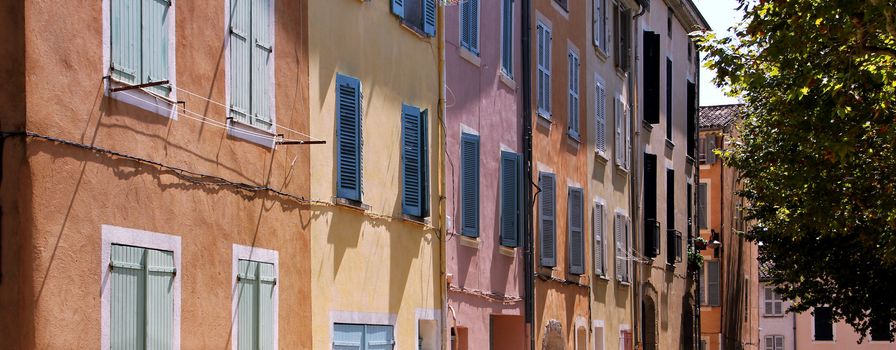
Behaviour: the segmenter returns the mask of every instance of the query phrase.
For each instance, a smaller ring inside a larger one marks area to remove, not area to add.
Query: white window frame
[[[401,341],[397,335],[398,331],[397,314],[362,312],[336,311],[330,311],[329,319],[329,337],[327,344],[333,345],[336,324],[376,325],[389,326],[393,326],[393,336],[395,339],[395,344],[393,344],[393,349],[398,349]]]
[[[552,54],[552,31],[550,22],[538,17],[536,25],[536,58],[537,74],[536,79],[537,101],[541,101],[542,96],[544,98],[545,106],[537,104],[537,114],[549,120],[552,118],[551,84],[552,78],[551,72]],[[547,79],[544,83],[547,89],[541,89],[538,83],[540,79]],[[538,37],[538,28],[541,27],[543,32],[543,37]],[[539,44],[544,46],[545,52],[538,51]],[[542,56],[547,57],[547,62],[543,62]],[[546,78],[541,78],[543,74]],[[539,43],[538,41],[545,41]]]
[[[765,335],[763,339],[765,343],[765,347],[760,347],[760,349],[768,349],[768,344],[771,344],[771,349],[774,350],[784,350],[785,346],[784,345],[785,338],[784,335],[780,335],[774,334],[776,335]],[[782,347],[779,348],[775,346],[776,342],[774,341],[778,338],[782,338]]]
[[[774,290],[774,286],[763,286],[763,316],[770,317],[776,317],[783,316],[785,312],[784,311],[783,301],[780,297]],[[775,304],[779,304],[782,313],[775,313]],[[774,296],[778,296],[778,299],[768,299],[767,296],[769,292]],[[771,313],[766,312],[768,304],[771,304]]]
[[[238,294],[237,276],[239,272],[239,260],[247,260],[264,263],[268,263],[274,265],[274,271],[277,281],[273,287],[273,312],[274,316],[273,331],[274,336],[273,343],[273,349],[279,348],[279,288],[280,284],[279,255],[278,251],[248,246],[233,244],[232,249],[232,261],[231,290],[233,291],[231,309],[231,318],[232,322],[231,333],[232,337],[231,341],[232,349],[237,350],[239,345],[238,340],[238,305],[239,301]]]
[[[179,236],[103,224],[101,228],[102,237],[100,274],[101,302],[101,349],[109,349],[111,345],[111,271],[110,267],[112,244],[125,245],[158,250],[171,251],[173,255],[175,271],[181,271],[181,237]],[[172,343],[174,349],[180,349],[181,341],[181,274],[176,273],[173,279],[172,291],[173,305],[173,313],[172,328],[173,336]]]
[[[168,32],[168,69],[169,75],[167,79],[171,88],[170,96],[166,97],[155,94],[145,88],[121,91],[111,92],[111,88],[124,86],[125,84],[113,80],[111,72],[111,0],[102,0],[102,43],[103,47],[102,70],[109,78],[104,80],[104,94],[110,98],[174,120],[178,120],[177,105],[177,89],[176,54],[176,0],[170,0],[168,12],[169,19]]]
[[[593,350],[605,350],[606,344],[606,329],[604,320],[592,320],[593,341]]]
[[[276,82],[276,20],[276,0],[271,0],[270,14],[271,18],[270,27],[272,51],[270,69],[270,83],[271,129],[267,130],[239,122],[232,118],[230,109],[231,103],[231,68],[230,59],[231,55],[230,46],[230,5],[232,0],[224,0],[224,53],[223,51],[225,78],[225,106],[226,120],[228,135],[271,148],[275,146],[274,138],[277,134]]]
[[[816,340],[815,323],[815,314],[809,314],[811,317],[810,325],[811,327],[811,343],[826,343],[828,344],[837,342],[837,323],[832,319],[831,325],[832,331],[832,340]],[[828,306],[823,306],[826,307]],[[813,310],[814,312],[814,307]]]

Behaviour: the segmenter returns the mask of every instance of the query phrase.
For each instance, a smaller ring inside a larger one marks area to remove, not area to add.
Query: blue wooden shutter
[[[422,139],[421,141],[422,130],[420,110],[414,106],[402,105],[402,139],[401,144],[402,166],[402,206],[404,214],[420,217],[422,217],[423,198],[422,197],[424,184],[422,175],[425,165],[422,158]]]
[[[430,184],[429,179],[430,173],[429,150],[428,141],[429,143],[428,132],[428,110],[422,110],[420,114],[421,126],[420,146],[421,158],[423,161],[420,173],[421,173],[422,184],[421,193],[421,216],[425,217],[430,215]]]
[[[110,32],[111,46],[111,65],[113,78],[131,84],[141,84],[141,22],[142,0],[111,0],[110,6],[111,18],[111,28]]]
[[[144,349],[146,336],[145,317],[146,307],[145,303],[146,297],[146,275],[144,270],[145,262],[144,248],[115,245],[111,246],[111,310],[110,345],[112,349]]]
[[[277,283],[276,271],[274,265],[270,263],[264,263],[258,262],[258,293],[257,297],[258,321],[257,325],[258,329],[258,350],[274,349],[275,339],[276,311],[274,308],[274,289]]]
[[[503,0],[502,15],[502,68],[504,73],[509,77],[513,77],[513,71],[512,67],[513,59],[513,44],[512,46],[513,38],[513,0]]]
[[[582,189],[576,188],[570,188],[568,195],[568,235],[569,255],[568,253],[569,273],[579,275],[584,274],[584,257],[585,253],[584,234],[584,220],[583,193]]]
[[[334,324],[333,347],[334,350],[359,350],[364,349],[364,325],[344,324]]]
[[[479,237],[479,231],[479,136],[463,133],[461,140],[461,210],[462,234],[471,237]]]
[[[520,215],[520,168],[520,155],[511,152],[501,151],[501,212],[500,220],[501,224],[500,233],[501,244],[508,247],[515,247],[519,246]]]
[[[252,115],[251,124],[266,130],[271,130],[273,113],[272,98],[272,63],[273,57],[272,12],[273,0],[252,0],[251,48],[251,111]]]
[[[470,7],[470,48],[472,52],[478,55],[479,53],[479,0],[468,0]]]
[[[424,4],[423,17],[423,28],[424,32],[429,36],[435,36],[436,28],[436,5],[435,0],[422,0]]]
[[[254,349],[258,339],[258,334],[257,330],[258,318],[256,299],[258,280],[258,263],[253,261],[243,260],[238,260],[238,272],[237,295],[238,299],[237,316],[237,334],[238,350],[250,349]]]
[[[541,231],[541,245],[540,249],[541,265],[547,267],[552,267],[556,265],[556,254],[555,213],[555,180],[553,174],[541,173],[539,181],[539,186],[541,190],[540,198],[539,219]]]
[[[169,80],[168,53],[168,31],[170,19],[168,13],[170,6],[170,0],[148,0],[143,2],[143,29],[142,33],[143,83]],[[166,97],[171,89],[169,85],[150,86],[150,90]]]
[[[394,340],[393,326],[387,325],[367,325],[365,328],[365,332],[364,336],[366,345],[366,350],[392,350],[395,342]]]
[[[472,5],[471,1],[461,2],[459,11],[460,13],[460,35],[461,47],[466,49],[471,50],[471,36],[471,9]]]
[[[394,14],[401,18],[404,18],[404,1],[406,0],[391,0],[391,9],[393,13]]]
[[[337,141],[336,145],[337,161],[337,197],[360,201],[361,197],[362,167],[361,112],[361,90],[360,81],[354,78],[342,75],[337,75],[336,82],[336,125]]]
[[[147,349],[173,349],[174,327],[173,328],[174,312],[173,307],[174,303],[173,286],[173,280],[175,276],[175,270],[173,252],[146,249],[146,265],[147,275],[146,282],[147,286],[146,301]]]
[[[230,0],[230,7],[230,81],[230,116],[235,120],[247,124],[251,122],[251,101],[252,97],[251,92],[251,58],[252,54],[251,31],[251,2],[244,0]]]

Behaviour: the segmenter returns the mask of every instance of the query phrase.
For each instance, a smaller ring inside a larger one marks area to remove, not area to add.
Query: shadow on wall
[[[545,326],[543,339],[542,342],[542,350],[565,350],[566,342],[563,335],[562,324],[556,320],[550,320]]]

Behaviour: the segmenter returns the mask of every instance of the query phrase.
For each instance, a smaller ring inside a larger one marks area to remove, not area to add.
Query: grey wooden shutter
[[[584,234],[584,220],[583,193],[582,189],[576,188],[570,188],[568,195],[568,255],[569,271],[571,274],[580,275],[584,273],[584,257],[585,253]]]
[[[616,212],[614,222],[614,236],[616,264],[615,269],[616,279],[619,281],[624,281],[626,260],[625,241],[624,233],[625,227],[625,217]]]
[[[479,237],[479,161],[480,155],[479,140],[479,136],[470,134],[463,133],[461,139],[461,216],[462,234],[471,237]]]
[[[604,258],[605,252],[604,221],[604,204],[596,203],[593,208],[592,218],[593,220],[592,226],[594,238],[593,257],[594,255],[594,273],[602,276],[606,275]]]
[[[698,229],[704,229],[708,228],[707,207],[708,209],[708,187],[707,183],[701,182],[698,186],[698,201],[697,205],[698,209]]]
[[[540,249],[541,265],[547,267],[551,267],[556,266],[555,203],[555,179],[553,174],[545,173],[541,173],[539,181],[539,186],[541,190],[539,201],[539,217],[541,236],[541,245]]]
[[[519,244],[519,234],[521,221],[520,214],[520,205],[521,201],[520,197],[520,168],[520,155],[511,152],[501,151],[501,203],[500,224],[501,222],[500,234],[501,244],[508,247],[517,247]]]
[[[361,93],[360,81],[355,78],[339,74],[336,79],[336,126],[337,140],[336,144],[337,162],[337,197],[361,201],[362,185],[362,164]]]
[[[721,276],[720,265],[719,261],[707,261],[708,275],[707,288],[708,286],[708,302],[710,306],[720,306],[721,293],[720,286],[720,280]]]

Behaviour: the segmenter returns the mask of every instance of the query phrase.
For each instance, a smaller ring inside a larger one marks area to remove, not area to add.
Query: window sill
[[[675,146],[675,145],[669,138],[665,139],[665,144],[667,149],[673,150]]]
[[[566,19],[569,20],[569,13],[568,9],[565,9],[555,1],[551,1],[552,4],[555,10]]]
[[[516,256],[516,248],[514,247],[499,246],[498,252],[502,255],[507,256],[513,258],[517,257]]]
[[[459,235],[459,241],[461,245],[472,248],[477,249],[479,249],[481,241],[480,241],[478,237],[476,238]]]
[[[478,54],[472,52],[464,47],[459,47],[459,55],[466,60],[478,68],[481,68],[481,59]]]
[[[578,147],[582,142],[578,133],[567,130],[567,139],[573,142],[574,146]]]
[[[227,131],[228,135],[237,138],[269,148],[274,148],[276,136],[274,132],[244,123],[228,117],[227,122]]]
[[[603,62],[605,62],[609,57],[605,50],[601,48],[595,43],[593,41],[594,45],[594,50],[598,59],[599,59]]]
[[[429,224],[429,220],[427,218],[410,215],[406,214],[402,214],[401,218],[404,221],[422,226],[425,226]]]
[[[648,132],[652,132],[653,128],[653,124],[651,124],[645,120],[642,120],[642,128],[643,128]]]
[[[627,287],[631,286],[631,282],[627,281],[621,281],[617,280],[619,284],[619,285]]]
[[[108,76],[105,94],[112,99],[174,120],[178,119],[177,109],[176,92],[172,87],[171,98],[165,97],[151,92],[143,88],[112,92],[110,89],[129,86],[131,85]]]
[[[517,90],[517,85],[513,78],[509,76],[501,70],[499,74],[500,81],[512,90],[515,91]]]
[[[695,159],[692,156],[688,155],[687,154],[686,159],[687,163],[692,166],[696,163]]]
[[[423,40],[429,40],[431,37],[424,32],[420,29],[406,21],[402,19],[398,20],[400,21],[401,26],[415,35],[419,38]]]
[[[600,274],[595,274],[596,278],[594,280],[598,281],[609,282],[610,280],[606,275]]]
[[[536,114],[539,118],[540,121],[546,122],[549,126],[554,123],[553,122],[551,118],[551,114],[547,112],[539,110]]]
[[[629,169],[622,166],[623,165],[616,164],[616,170],[617,174],[622,175],[628,175],[629,173]]]
[[[598,150],[596,148],[595,152],[597,161],[602,163],[605,165],[609,162],[609,158],[608,157],[604,151]]]
[[[627,79],[628,75],[628,73],[620,68],[618,67],[616,67],[616,73],[618,77],[622,80],[623,80]]]
[[[364,212],[370,210],[370,206],[361,202],[350,199],[338,197],[334,197],[334,203],[339,206],[359,211]]]
[[[772,315],[764,314],[761,316],[768,318],[781,318],[785,317],[785,314],[776,315]]]

